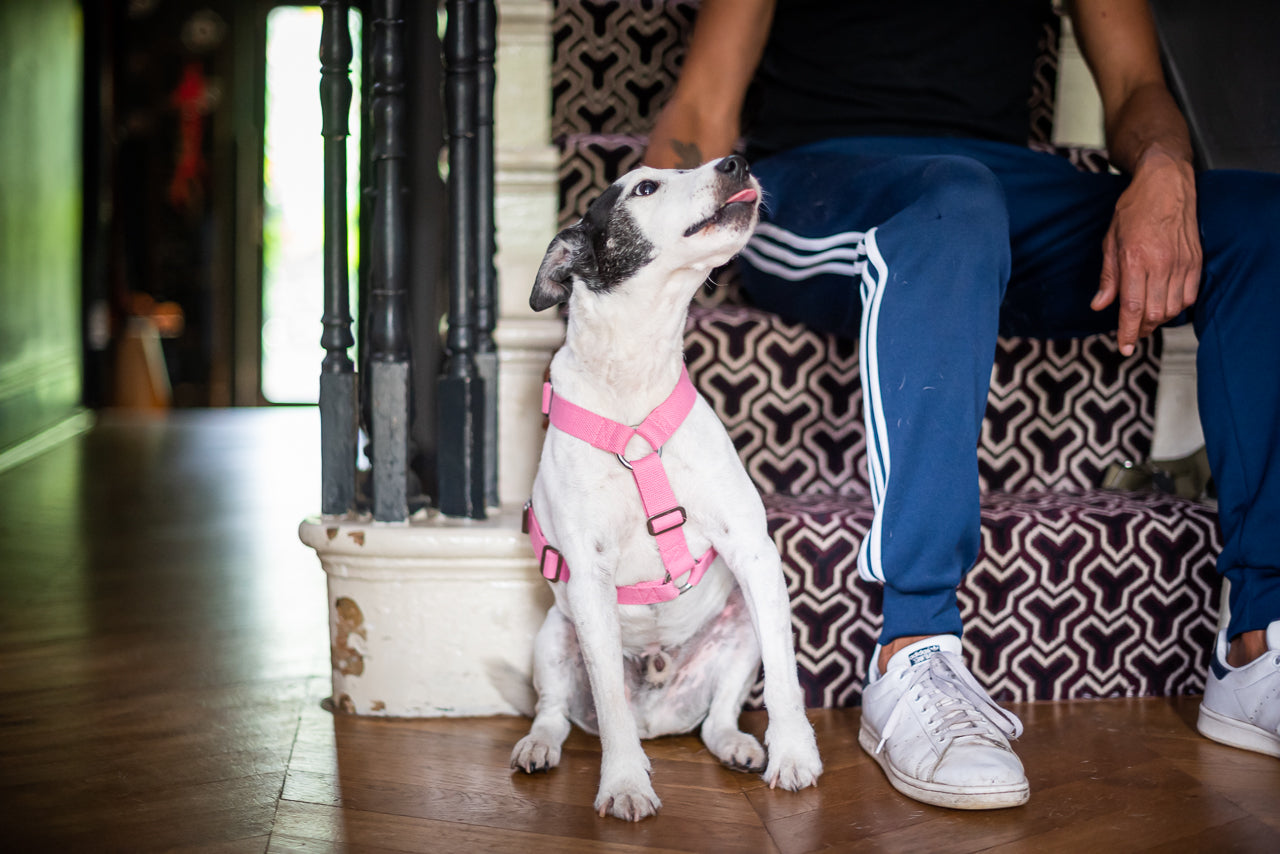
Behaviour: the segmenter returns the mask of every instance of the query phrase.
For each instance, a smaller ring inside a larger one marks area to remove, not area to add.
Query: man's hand
[[[645,165],[661,168],[694,168],[707,161],[732,153],[739,137],[741,115],[745,94],[764,49],[772,19],[774,0],[703,0],[699,6],[698,15],[676,89],[656,120],[643,161]]]
[[[1090,304],[1095,311],[1119,301],[1118,343],[1123,354],[1131,355],[1138,339],[1149,334],[1192,304],[1198,289],[1202,257],[1196,217],[1196,194],[1190,139],[1186,123],[1167,88],[1160,63],[1159,49],[1148,0],[1074,0],[1070,7],[1076,36],[1095,79],[1103,102],[1108,150],[1113,163],[1134,177],[1120,198],[1103,246],[1104,254],[1099,290]]]
[[[1179,315],[1195,302],[1201,273],[1202,253],[1196,217],[1196,191],[1193,170],[1187,161],[1150,150],[1135,170],[1131,184],[1121,196],[1103,245],[1104,255],[1099,289],[1090,305],[1098,311],[1119,300],[1118,344],[1123,355],[1132,355],[1138,340]]]
[[[699,105],[685,103],[677,97],[668,103],[659,115],[650,133],[648,146],[644,156],[645,165],[661,168],[692,169],[709,160],[731,153],[738,139],[739,125],[737,116],[723,113],[714,117],[706,115]]]

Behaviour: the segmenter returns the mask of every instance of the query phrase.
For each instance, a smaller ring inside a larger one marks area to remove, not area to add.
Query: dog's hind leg
[[[552,606],[536,637],[534,644],[534,687],[538,694],[536,713],[529,733],[516,744],[511,755],[511,767],[529,773],[550,770],[559,764],[562,745],[569,732],[572,709],[584,703],[590,708],[590,700],[583,670],[579,648],[573,626],[557,607]]]
[[[724,627],[727,631],[716,653],[715,682],[707,715],[701,726],[700,735],[707,748],[727,767],[746,772],[762,772],[765,768],[766,753],[756,738],[740,730],[738,724],[743,705],[755,681],[760,665],[760,648],[740,591],[732,595],[725,614],[733,623]]]

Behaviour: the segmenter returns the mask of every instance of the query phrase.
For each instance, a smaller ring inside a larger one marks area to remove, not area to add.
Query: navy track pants
[[[1126,177],[1079,172],[1064,158],[1008,144],[962,139],[862,137],[824,141],[767,158],[752,165],[765,190],[765,211],[758,233],[742,253],[743,285],[753,302],[784,317],[859,341],[874,522],[859,552],[859,572],[885,584],[883,643],[898,637],[962,632],[955,587],[977,558],[980,541],[977,449],[997,334],[1063,338],[1116,330],[1117,308],[1094,313],[1088,305],[1098,286],[1103,239]],[[1280,236],[1280,175],[1223,170],[1197,176],[1198,211],[1205,262],[1199,298],[1191,313],[1198,339],[1199,407],[1215,481],[1225,545],[1217,566],[1232,581],[1230,637],[1280,619]]]

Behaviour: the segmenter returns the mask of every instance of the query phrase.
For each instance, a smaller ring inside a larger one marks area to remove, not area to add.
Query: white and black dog
[[[688,382],[683,363],[683,338],[689,303],[709,273],[740,251],[757,223],[760,189],[745,160],[734,155],[689,171],[638,169],[621,178],[591,205],[584,218],[553,239],[536,278],[529,304],[537,311],[568,301],[566,344],[554,356],[544,403],[552,416],[527,514],[543,574],[552,580],[555,602],[535,640],[533,676],[539,704],[529,733],[513,748],[511,767],[530,773],[556,767],[571,722],[601,737],[602,763],[596,811],[632,821],[651,815],[660,807],[640,739],[699,730],[706,747],[728,767],[762,773],[769,786],[796,790],[815,784],[823,769],[797,677],[788,596],[778,553],[767,532],[764,507],[721,422]],[[737,718],[764,660],[767,752],[754,737],[739,730]]]

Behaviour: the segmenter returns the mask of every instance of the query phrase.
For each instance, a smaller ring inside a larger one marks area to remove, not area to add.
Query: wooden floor
[[[328,664],[324,577],[314,557],[296,539],[296,523],[318,505],[317,422],[313,409],[185,413],[161,420],[105,416],[93,431],[0,475],[0,851],[400,852],[681,851],[717,852],[900,851],[1280,851],[1280,761],[1204,741],[1192,729],[1199,698],[1016,705],[1028,729],[1018,746],[1032,781],[1032,801],[1022,809],[970,814],[931,808],[898,796],[856,744],[857,710],[813,712],[827,771],[817,788],[794,794],[769,790],[755,777],[724,770],[690,737],[648,743],[662,813],[638,825],[594,817],[591,809],[600,752],[596,740],[574,732],[560,769],[530,778],[508,770],[507,755],[526,723],[514,718],[403,721],[335,717],[326,711]],[[759,734],[765,721],[753,713],[746,725]]]

